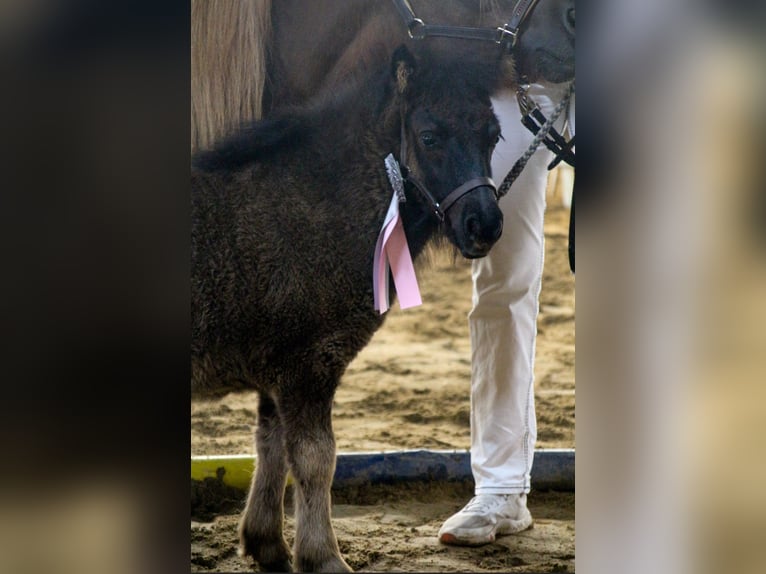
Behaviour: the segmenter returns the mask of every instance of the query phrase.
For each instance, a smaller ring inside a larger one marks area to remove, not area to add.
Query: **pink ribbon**
[[[374,308],[382,314],[390,308],[389,280],[389,269],[392,274],[401,310],[422,304],[420,293],[408,244],[399,213],[397,195],[395,193],[378,237],[374,253],[373,274]]]

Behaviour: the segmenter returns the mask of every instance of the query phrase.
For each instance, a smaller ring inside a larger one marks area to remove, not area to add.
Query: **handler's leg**
[[[543,224],[547,168],[553,154],[541,147],[532,157],[508,194],[499,202],[504,214],[504,232],[487,257],[473,262],[473,308],[469,316],[472,352],[471,425],[471,460],[477,495],[459,512],[446,521],[438,535],[442,542],[454,544],[484,544],[494,541],[496,535],[521,531],[532,525],[532,518],[526,506],[526,494],[530,489],[530,475],[536,437],[536,423],[534,407],[534,367],[536,324],[543,266],[544,248]],[[533,137],[520,122],[520,114],[514,95],[510,93],[492,101],[501,123],[503,138],[493,154],[492,166],[494,178],[499,182],[527,148]],[[546,114],[550,113],[555,103],[538,91],[532,95]],[[561,98],[555,90],[553,98],[557,102]]]

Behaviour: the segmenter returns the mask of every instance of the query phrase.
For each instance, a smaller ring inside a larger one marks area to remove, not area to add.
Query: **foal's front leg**
[[[264,393],[261,393],[258,411],[258,420],[256,434],[257,463],[244,513],[240,523],[240,555],[248,555],[253,557],[264,571],[275,572],[291,572],[290,551],[283,537],[283,501],[286,482],[287,470],[284,448],[284,431],[274,401]]]
[[[280,396],[280,407],[285,433],[285,443],[289,465],[295,480],[295,503],[296,533],[294,552],[296,570],[303,572],[338,572],[351,570],[341,556],[331,522],[331,504],[330,491],[335,469],[335,443],[331,423],[331,412],[333,387],[328,393],[317,392],[317,387],[306,389],[293,389]]]

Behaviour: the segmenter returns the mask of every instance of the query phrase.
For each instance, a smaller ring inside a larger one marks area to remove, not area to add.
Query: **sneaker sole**
[[[499,535],[503,535],[514,534],[532,528],[535,522],[530,514],[527,518],[514,521],[510,520],[501,522],[495,532]]]
[[[438,540],[444,544],[462,546],[479,546],[488,544],[495,541],[497,535],[505,535],[514,534],[532,528],[535,523],[530,515],[528,520],[511,521],[511,520],[501,522],[494,531],[485,536],[479,537],[474,537],[466,536],[458,538],[455,534],[447,532],[442,534]]]

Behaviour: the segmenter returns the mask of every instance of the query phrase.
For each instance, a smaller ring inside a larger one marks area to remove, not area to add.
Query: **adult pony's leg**
[[[304,386],[287,389],[278,399],[284,427],[286,451],[289,465],[295,480],[295,501],[296,531],[294,549],[295,569],[302,572],[329,572],[352,571],[341,557],[337,541],[331,523],[331,507],[330,490],[335,468],[335,442],[331,424],[331,408],[334,391],[336,384],[314,379],[303,379]]]
[[[287,473],[287,466],[284,448],[284,430],[274,401],[266,393],[261,393],[260,397],[256,435],[256,447],[258,456],[256,472],[254,474],[245,510],[240,525],[240,555],[248,555],[253,557],[264,571],[279,572],[291,572],[290,551],[283,537],[283,502]]]

